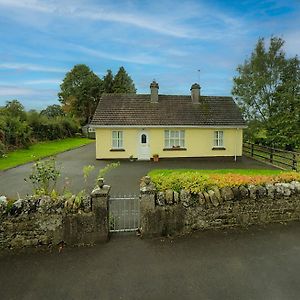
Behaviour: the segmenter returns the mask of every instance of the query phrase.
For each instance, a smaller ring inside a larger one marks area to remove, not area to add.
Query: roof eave
[[[247,125],[221,125],[223,124],[215,125],[141,125],[117,125],[119,124],[113,125],[96,125],[90,124],[91,127],[96,128],[233,128],[244,129],[248,127]]]

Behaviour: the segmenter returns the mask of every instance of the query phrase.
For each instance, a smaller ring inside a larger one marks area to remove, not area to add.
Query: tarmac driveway
[[[113,170],[106,176],[106,183],[112,186],[111,195],[122,194],[131,194],[139,192],[139,185],[140,179],[152,169],[159,168],[166,168],[170,169],[179,168],[208,169],[233,168],[241,168],[265,169],[270,167],[262,163],[244,157],[236,163],[232,158],[220,159],[200,158],[202,159],[162,159],[157,163],[150,161],[141,161],[131,162],[128,160],[121,160],[121,166]],[[59,184],[61,190],[66,177],[69,178],[71,190],[76,193],[85,187],[84,183],[82,170],[85,165],[96,165],[95,169],[91,174],[87,186],[87,190],[92,190],[98,171],[111,161],[107,160],[95,160],[95,143],[62,153],[56,156],[59,167],[60,166],[62,175]],[[31,192],[31,185],[25,182],[24,178],[29,176],[31,171],[32,163],[24,165],[4,171],[0,171],[0,193],[10,197],[17,198],[19,193],[21,197]]]

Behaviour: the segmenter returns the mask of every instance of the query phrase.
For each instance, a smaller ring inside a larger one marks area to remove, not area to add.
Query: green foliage
[[[94,170],[95,166],[93,165],[87,165],[83,167],[83,175],[85,183],[86,183],[89,176],[92,171]]]
[[[0,140],[0,158],[4,156],[5,154],[5,146]]]
[[[42,110],[40,114],[49,118],[61,117],[65,115],[65,114],[61,106],[56,104],[55,104],[47,107],[46,109]]]
[[[131,78],[126,71],[124,67],[120,67],[120,68],[117,74],[115,75],[113,83],[113,93],[136,93],[136,89],[132,79]]]
[[[32,183],[33,187],[33,193],[41,195],[39,194],[49,195],[52,193],[55,188],[58,179],[60,175],[60,171],[57,168],[56,163],[54,158],[48,158],[50,159],[38,161],[33,165],[31,173],[28,178],[29,179],[25,178],[25,181],[29,181]]]
[[[73,118],[67,117],[63,117],[49,118],[43,115],[40,115],[34,112],[28,115],[28,123],[32,131],[32,135],[35,140],[41,140],[39,141],[48,140],[52,140],[65,138],[74,136],[79,130],[79,126],[77,122]]]
[[[102,91],[102,81],[96,74],[91,71],[89,67],[83,64],[79,64],[74,66],[72,70],[66,74],[62,84],[60,85],[61,91],[58,95],[59,101],[63,104],[63,108],[66,113],[68,113],[77,118],[81,121],[81,124],[85,124],[90,122],[100,98]]]
[[[34,110],[28,112],[24,111],[24,108],[20,102],[16,100],[8,101],[4,107],[0,107],[0,156],[2,156],[4,152],[20,148],[26,148],[34,142],[38,141],[60,139],[73,136],[79,131],[79,125],[73,118],[61,116],[53,117],[47,117],[46,114],[41,114]],[[58,110],[62,108],[57,109]]]
[[[11,210],[15,201],[17,200],[14,199],[8,199],[8,200],[6,208],[6,213],[9,213]]]
[[[84,198],[85,196],[86,198],[86,194],[85,190],[81,190],[80,192],[76,194],[74,201],[73,207],[74,209],[78,209],[81,205]]]
[[[31,142],[31,130],[26,121],[26,113],[23,106],[20,102],[16,100],[7,101],[5,106],[0,108],[0,140],[4,146],[3,152],[6,150],[13,149],[21,147],[27,147]]]
[[[100,169],[97,177],[97,181],[100,178],[106,178],[104,177],[108,174],[107,173],[116,168],[120,166],[120,162],[115,162],[117,163],[111,163],[106,165],[104,168]]]
[[[103,91],[106,93],[113,93],[113,90],[114,78],[113,74],[111,70],[107,70],[107,74],[103,77]]]
[[[22,121],[19,117],[12,117],[6,116],[5,119],[5,124],[3,128],[2,129],[4,132],[4,144],[6,145],[8,149],[12,149],[16,148],[25,147],[25,148],[29,146],[31,142],[31,129],[28,125],[26,121]]]
[[[265,185],[266,183],[283,182],[290,182],[294,180],[300,180],[300,174],[295,172],[284,172],[276,170],[154,170],[148,174],[159,191],[163,191],[170,189],[180,192],[180,190],[184,189],[194,194],[206,191],[216,186],[220,188],[254,184],[259,185]]]
[[[5,106],[4,109],[5,114],[10,117],[18,118],[22,121],[26,120],[26,113],[24,109],[24,106],[17,100],[13,100],[11,101],[7,101]]]
[[[233,79],[234,83],[232,91],[246,119],[259,127],[257,130],[248,130],[246,136],[250,141],[255,142],[255,137],[261,130],[265,131],[264,143],[270,145],[277,147],[287,147],[291,148],[300,147],[300,133],[299,129],[300,121],[300,62],[297,57],[291,58],[287,58],[283,50],[284,42],[281,38],[271,37],[269,49],[266,49],[264,39],[259,39],[250,59],[245,60],[244,64],[238,66],[237,70],[238,75]]]
[[[151,176],[151,178],[158,190],[165,191],[163,190],[171,189],[178,192],[182,189],[188,190],[193,193],[198,193],[207,189],[212,186],[212,182],[209,180],[209,176],[195,173],[185,172],[187,173],[174,173],[167,176],[162,175],[158,174],[155,176]]]

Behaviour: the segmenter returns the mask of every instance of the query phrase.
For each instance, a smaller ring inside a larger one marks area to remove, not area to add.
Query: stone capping
[[[206,207],[210,207],[210,205],[217,207],[226,201],[238,201],[244,199],[249,199],[258,200],[262,198],[269,198],[274,199],[284,197],[288,197],[295,194],[300,194],[300,182],[296,181],[293,181],[289,183],[282,183],[266,184],[265,186],[259,185],[254,185],[230,187],[224,187],[222,188],[214,187],[207,191],[204,191],[197,194],[190,193],[189,191],[183,189],[179,193],[173,190],[159,191],[157,193],[154,185],[151,181],[146,184],[142,182],[140,190],[142,194],[149,193],[154,193],[156,196],[156,200],[155,205],[158,206],[173,205],[179,203],[186,207],[206,204]]]
[[[65,199],[62,195],[52,200],[50,196],[32,196],[17,200],[9,208],[9,203],[5,196],[0,196],[0,249],[16,249],[26,247],[46,247],[61,245],[65,244],[69,246],[90,245],[108,240],[109,233],[108,203],[110,186],[104,184],[103,178],[100,178],[96,187],[91,194],[83,197],[80,205],[76,204],[74,195],[69,199]]]

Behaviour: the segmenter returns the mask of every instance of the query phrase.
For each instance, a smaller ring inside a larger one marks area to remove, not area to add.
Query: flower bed
[[[233,187],[255,185],[261,185],[265,186],[266,184],[282,182],[287,183],[294,181],[300,181],[300,173],[294,172],[278,172],[280,171],[271,172],[268,169],[265,173],[260,170],[259,169],[256,175],[255,172],[244,172],[244,174],[238,173],[233,173],[234,171],[227,173],[223,173],[225,170],[215,170],[215,172],[211,170],[208,171],[204,170],[187,170],[185,173],[184,170],[163,170],[151,172],[149,174],[158,191],[165,191],[170,189],[178,192],[183,189],[195,194],[200,192],[207,191],[214,187],[222,188],[225,187]]]

